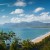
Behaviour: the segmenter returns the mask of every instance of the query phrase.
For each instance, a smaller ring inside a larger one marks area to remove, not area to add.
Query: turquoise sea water
[[[0,28],[0,30],[4,30],[2,31],[7,32],[12,31],[16,33],[16,36],[23,40],[28,39],[32,40],[33,39],[46,33],[50,31],[50,28]]]

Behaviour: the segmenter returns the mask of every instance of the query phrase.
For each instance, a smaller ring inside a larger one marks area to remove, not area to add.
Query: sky
[[[0,0],[0,24],[11,23],[15,23],[26,22],[39,21],[45,23],[50,23],[50,0]]]

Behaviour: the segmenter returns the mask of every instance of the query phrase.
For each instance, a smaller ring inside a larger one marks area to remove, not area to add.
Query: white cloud
[[[5,15],[4,15],[0,17],[0,24],[3,24],[11,22],[10,21],[9,17]]]
[[[3,15],[2,18],[7,18],[8,16]]]
[[[22,7],[26,6],[26,3],[24,1],[17,1],[17,2],[13,4],[16,6],[24,6]]]
[[[20,17],[25,16],[25,14],[19,14]]]
[[[50,12],[44,12],[39,15],[48,15]]]
[[[34,12],[36,13],[41,11],[45,9],[41,7],[39,7],[35,9]]]
[[[17,17],[13,17],[11,20],[12,23],[16,23],[25,22],[29,22],[33,21],[33,17],[35,19],[33,16],[35,15],[32,14],[30,15],[24,15],[26,16],[21,18]]]
[[[13,17],[11,20],[12,23],[15,23],[26,22],[38,21],[46,23],[44,22],[50,22],[50,17],[49,12],[44,12],[46,13],[42,13],[38,16],[34,15],[35,14],[28,15],[24,15],[26,16],[21,18],[17,17]]]
[[[16,23],[20,23],[21,21],[21,19],[19,18],[13,17],[11,20],[11,22]]]
[[[22,9],[16,9],[16,10],[11,12],[10,14],[20,14],[24,12],[24,10]]]

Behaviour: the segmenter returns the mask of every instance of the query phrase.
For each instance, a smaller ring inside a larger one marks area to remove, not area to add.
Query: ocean
[[[17,38],[21,39],[22,40],[27,40],[27,39],[31,40],[42,35],[48,33],[46,32],[50,32],[50,28],[0,28],[0,32],[2,29],[5,33],[6,32],[12,31],[16,33]]]

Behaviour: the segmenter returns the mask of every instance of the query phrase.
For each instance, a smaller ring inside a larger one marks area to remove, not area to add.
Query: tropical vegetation
[[[50,36],[47,37],[40,42],[36,43],[34,43],[29,40],[25,40],[21,41],[20,39],[16,38],[15,33],[11,31],[12,32],[7,33],[2,31],[0,33],[0,50],[50,50]],[[6,44],[7,42],[7,40],[11,42],[8,44]]]

